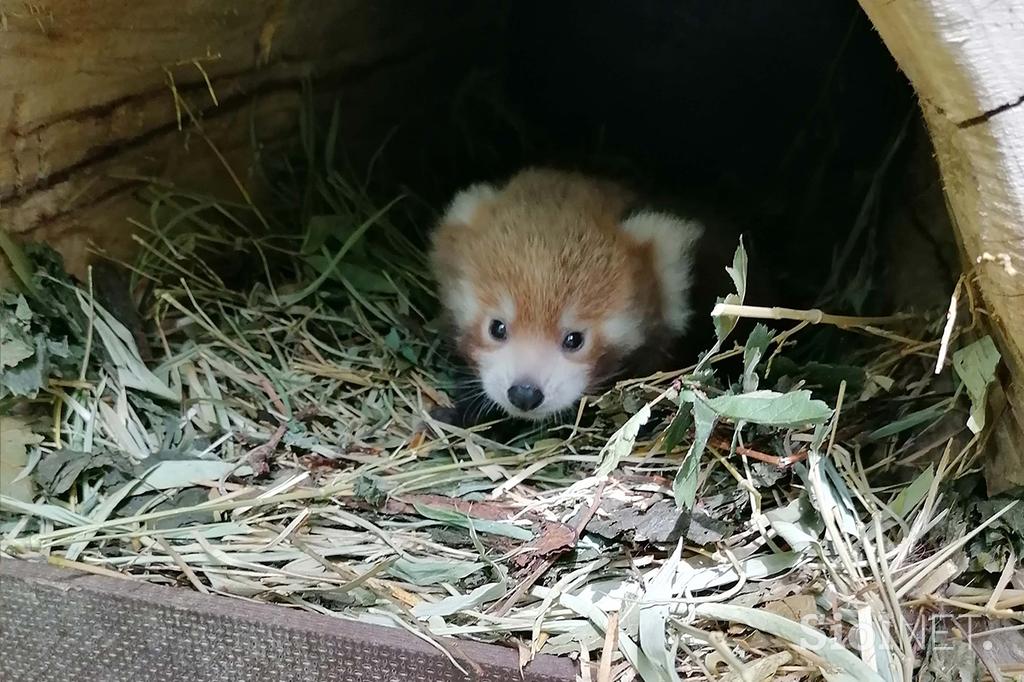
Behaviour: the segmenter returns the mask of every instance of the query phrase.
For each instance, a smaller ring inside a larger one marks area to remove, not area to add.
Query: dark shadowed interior
[[[782,297],[776,304],[868,313],[939,302],[945,296],[953,244],[927,134],[919,118],[912,90],[855,0],[709,3],[698,0],[619,2],[524,0],[495,9],[484,25],[446,51],[443,84],[426,80],[396,95],[396,106],[367,127],[379,131],[349,146],[364,161],[388,139],[373,168],[381,191],[409,187],[436,209],[461,185],[484,179],[499,179],[525,164],[546,163],[616,174],[660,193],[709,205],[737,221],[747,236],[754,268],[769,268]],[[915,270],[902,260],[896,269],[886,260],[895,248],[905,252],[908,242],[924,260],[907,288],[902,280]]]

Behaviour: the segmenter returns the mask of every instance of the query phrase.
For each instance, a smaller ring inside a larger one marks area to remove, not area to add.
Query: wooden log
[[[373,101],[355,101],[369,79],[399,90],[412,75],[421,80],[430,76],[415,70],[433,51],[449,49],[482,15],[454,0],[431,3],[294,0],[190,0],[178,3],[54,0],[43,3],[3,3],[0,7],[0,227],[20,238],[46,241],[61,251],[72,273],[83,273],[88,242],[122,255],[132,247],[128,218],[142,209],[131,195],[141,177],[153,177],[239,196],[239,190],[212,147],[229,160],[247,193],[258,192],[247,172],[251,151],[251,129],[268,141],[285,136],[292,125],[302,79],[315,76],[366,113],[373,110]],[[190,119],[189,112],[202,122],[203,137]]]
[[[1024,0],[859,0],[898,63],[914,85],[930,132],[943,178],[945,191],[968,268],[976,269],[985,306],[992,318],[999,348],[1010,370],[1010,379],[1003,384],[1005,413],[1009,418],[1001,421],[993,440],[998,446],[986,469],[990,492],[996,493],[1024,484],[1024,223]]]

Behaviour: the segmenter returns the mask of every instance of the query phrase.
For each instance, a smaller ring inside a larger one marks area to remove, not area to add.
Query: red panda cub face
[[[577,316],[570,302],[559,316],[556,324],[532,318],[526,308],[530,304],[513,293],[492,305],[482,300],[477,302],[479,312],[475,323],[479,328],[466,334],[463,344],[476,367],[482,388],[488,397],[511,415],[523,418],[538,419],[574,407],[596,377],[595,371],[609,340],[601,335],[602,319]]]
[[[690,317],[689,296],[692,250],[701,233],[699,225],[654,212],[627,213],[634,198],[628,190],[612,183],[552,170],[526,170],[513,177],[503,188],[477,184],[457,194],[433,236],[431,259],[441,299],[453,326],[458,349],[474,369],[486,398],[514,417],[539,420],[576,407],[581,397],[597,384],[615,375],[628,355],[640,349],[655,332],[683,333]]]

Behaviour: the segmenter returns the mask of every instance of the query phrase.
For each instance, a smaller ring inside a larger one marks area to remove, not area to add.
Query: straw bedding
[[[742,305],[747,262],[740,246],[730,273],[736,286],[714,313],[719,342],[694,368],[626,382],[586,402],[572,424],[532,429],[508,439],[487,426],[462,431],[428,416],[466,376],[450,359],[436,326],[432,283],[413,235],[425,220],[409,195],[384,200],[327,158],[288,157],[272,173],[277,214],[159,185],[146,190],[150,218],[135,225],[140,257],[126,269],[97,266],[87,282],[72,282],[46,248],[3,245],[21,281],[2,295],[2,553],[101,573],[118,572],[188,589],[404,628],[426,639],[453,636],[518,645],[524,662],[537,651],[570,655],[585,662],[583,680],[948,679],[953,668],[973,679],[1013,671],[999,653],[1020,620],[1024,591],[1018,558],[1024,553],[1024,508],[1013,499],[985,499],[979,492],[979,462],[994,418],[984,406],[1000,357],[980,324],[969,278],[960,280],[952,311],[872,319]],[[973,623],[977,637],[951,638],[935,617]],[[743,339],[729,332],[738,317],[770,318]],[[822,341],[838,338],[844,350],[822,361]],[[718,368],[729,359],[742,370],[731,376]]]

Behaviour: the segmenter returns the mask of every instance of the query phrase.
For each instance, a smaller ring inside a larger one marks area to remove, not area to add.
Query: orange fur
[[[657,282],[652,278],[650,246],[636,243],[619,229],[620,219],[633,197],[628,190],[612,183],[592,180],[581,175],[532,168],[514,177],[492,200],[483,202],[469,225],[443,223],[435,233],[432,258],[441,289],[456,286],[461,279],[470,282],[483,308],[499,308],[505,295],[515,302],[517,329],[552,339],[560,338],[559,319],[570,308],[583,323],[593,324],[620,310],[634,312],[642,319],[657,317]]]
[[[630,190],[614,183],[577,174],[544,169],[528,169],[517,174],[502,187],[476,189],[476,194],[458,196],[434,233],[431,258],[443,302],[453,314],[458,345],[462,354],[475,363],[502,344],[487,333],[489,319],[508,321],[510,339],[528,340],[544,353],[586,366],[588,382],[599,380],[623,358],[661,330],[665,323],[660,282],[655,270],[655,242],[640,242],[622,228],[622,222],[635,197]],[[576,353],[560,353],[560,344],[566,332],[587,329],[586,344]]]

